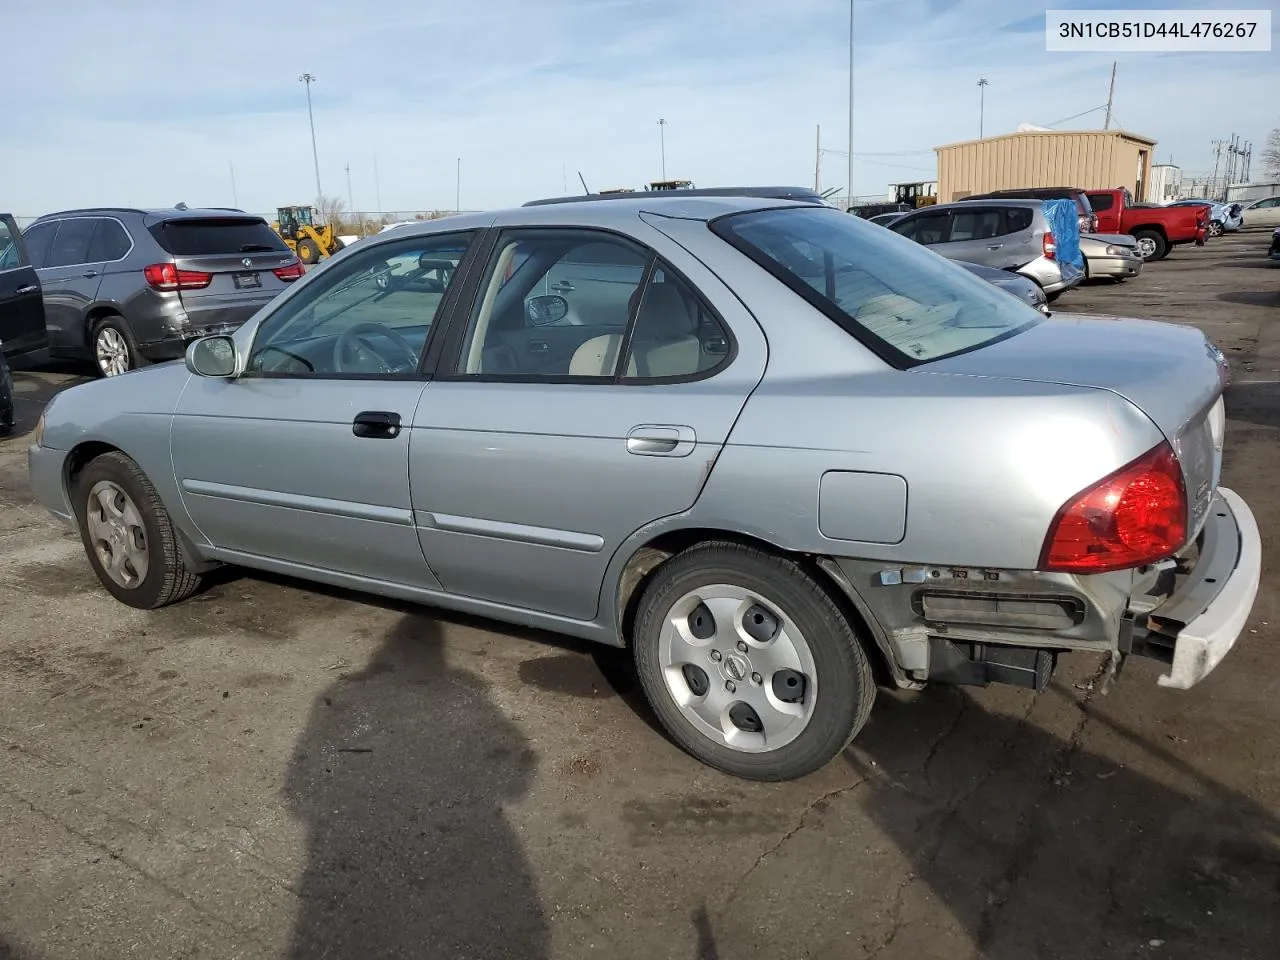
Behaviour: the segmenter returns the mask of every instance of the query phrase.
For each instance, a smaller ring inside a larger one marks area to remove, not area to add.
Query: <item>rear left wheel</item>
[[[676,556],[657,570],[640,598],[633,639],[637,671],[651,706],[674,741],[695,758],[732,775],[755,780],[778,781],[799,778],[823,766],[842,751],[866,722],[876,692],[868,658],[848,619],[824,587],[793,560],[740,544],[707,542]]]
[[[147,361],[141,357],[131,332],[123,318],[117,315],[110,315],[101,318],[95,322],[90,337],[91,351],[99,373],[105,377],[113,377],[145,365]]]

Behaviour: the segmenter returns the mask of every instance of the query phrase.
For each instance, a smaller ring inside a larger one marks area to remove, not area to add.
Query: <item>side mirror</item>
[[[565,298],[557,295],[545,295],[530,298],[526,303],[526,313],[529,325],[538,326],[555,324],[567,316],[569,307]]]
[[[215,335],[198,339],[191,343],[185,352],[185,365],[190,372],[199,376],[213,378],[231,378],[237,373],[237,351],[234,339],[228,335]]]

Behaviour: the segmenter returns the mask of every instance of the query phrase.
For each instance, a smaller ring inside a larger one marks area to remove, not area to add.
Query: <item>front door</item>
[[[7,356],[16,356],[44,349],[48,345],[40,284],[35,270],[30,262],[23,242],[12,216],[4,214],[0,216],[0,352]]]
[[[954,209],[951,217],[950,230],[947,240],[934,246],[934,250],[950,259],[979,264],[993,268],[1011,270],[1021,267],[1042,255],[1042,248],[1033,243],[1034,235],[1032,230],[1033,214],[1029,207],[980,206],[974,204],[973,208]]]
[[[90,262],[90,246],[99,218],[89,217],[73,217],[59,220],[47,255],[38,271],[42,287],[51,349],[62,354],[88,355],[88,332],[85,326],[86,313],[96,299],[102,276],[103,262]]]
[[[692,507],[749,394],[763,374],[766,346],[754,319],[705,267],[671,240],[652,230],[656,250],[614,235],[574,229],[511,229],[500,233],[479,282],[470,317],[462,317],[416,412],[410,455],[410,484],[423,550],[446,590],[462,596],[585,621],[595,617],[604,572],[616,550],[633,532],[655,520]]]
[[[256,558],[315,568],[369,580],[428,588],[440,586],[422,558],[409,497],[408,459],[414,415],[424,386],[420,360],[449,302],[450,284],[439,279],[439,271],[410,270],[387,279],[387,261],[398,258],[461,264],[473,237],[468,232],[400,238],[355,250],[282,302],[243,337],[251,339],[245,373],[234,379],[193,378],[178,403],[172,434],[173,461],[184,504],[200,532],[227,558],[253,565]]]

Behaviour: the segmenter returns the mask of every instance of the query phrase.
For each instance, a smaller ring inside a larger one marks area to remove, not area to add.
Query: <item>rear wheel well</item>
[[[649,580],[660,566],[676,555],[696,545],[710,541],[741,544],[796,561],[827,591],[853,627],[870,661],[877,684],[893,686],[892,672],[869,624],[844,591],[822,567],[812,555],[788,551],[768,541],[748,535],[711,528],[693,528],[674,531],[656,537],[633,552],[619,576],[616,600],[616,614],[619,634],[626,648],[631,648],[639,601]]]
[[[1168,237],[1167,232],[1162,224],[1158,223],[1150,223],[1133,227],[1129,232],[1130,235],[1135,235],[1140,232],[1147,231],[1157,233],[1167,241]]]
[[[94,328],[98,322],[108,317],[116,317],[124,320],[119,310],[108,306],[95,306],[86,315],[84,335],[86,347],[91,345]]]

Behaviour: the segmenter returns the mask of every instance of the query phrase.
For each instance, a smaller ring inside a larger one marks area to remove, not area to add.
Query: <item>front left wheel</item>
[[[868,656],[847,617],[825,587],[794,560],[736,543],[705,543],[676,556],[656,570],[639,601],[633,639],[637,672],[652,708],[677,746],[709,765],[738,777],[769,782],[795,779],[817,770],[841,752],[865,724],[876,692]]]
[[[78,476],[73,497],[82,540],[91,564],[103,587],[121,602],[138,609],[153,609],[183,600],[200,588],[200,578],[186,569],[172,522],[155,488],[135,462],[120,452],[111,452],[92,460]]]

